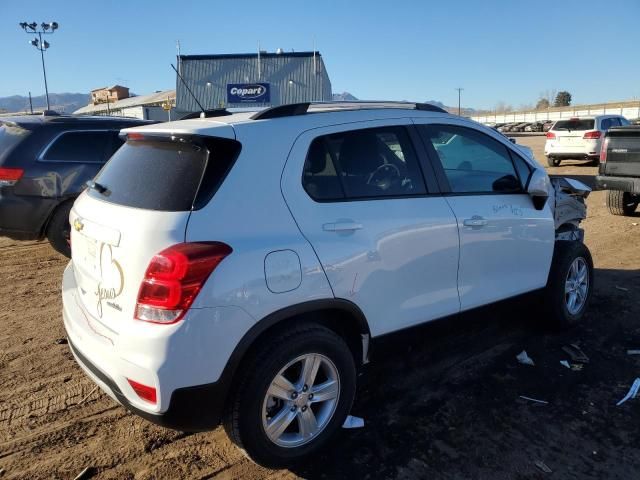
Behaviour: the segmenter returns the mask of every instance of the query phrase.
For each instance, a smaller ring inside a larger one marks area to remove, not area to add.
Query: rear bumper
[[[595,180],[595,187],[599,190],[617,190],[636,194],[640,194],[640,178],[628,177],[621,177],[598,175]]]
[[[547,140],[545,144],[545,155],[560,158],[587,158],[592,159],[599,158],[600,146],[600,140],[585,140],[579,145],[567,145],[561,144],[556,140]]]
[[[227,389],[221,382],[177,389],[172,394],[168,408],[164,413],[156,414],[141,409],[132,404],[122,392],[115,381],[93,364],[69,339],[70,350],[77,362],[90,377],[110,396],[130,411],[158,425],[176,430],[193,432],[209,430],[215,428],[221,421]]]
[[[254,322],[244,311],[235,307],[191,309],[182,321],[171,325],[157,325],[139,321],[119,319],[119,324],[114,328],[107,319],[96,318],[87,311],[76,283],[73,262],[64,271],[62,287],[63,321],[72,353],[82,369],[108,395],[131,411],[159,425],[183,431],[199,431],[210,430],[219,424],[231,381],[231,376],[224,373],[234,346]],[[130,380],[155,388],[157,401],[153,403],[141,399],[130,384]],[[91,301],[91,291],[83,294]]]

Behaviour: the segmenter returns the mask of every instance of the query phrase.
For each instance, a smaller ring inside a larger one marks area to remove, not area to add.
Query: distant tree
[[[571,103],[572,98],[571,94],[567,91],[559,91],[555,99],[554,106],[558,107],[569,106]]]
[[[537,103],[536,106],[536,110],[544,110],[549,108],[550,107],[550,103],[548,99],[546,98],[540,98]]]
[[[499,113],[503,113],[508,112],[513,110],[513,108],[511,105],[507,104],[503,101],[499,101],[495,106],[494,108],[495,112]]]

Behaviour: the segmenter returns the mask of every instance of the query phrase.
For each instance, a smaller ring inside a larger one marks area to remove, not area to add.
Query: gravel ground
[[[88,466],[87,478],[355,478],[471,478],[475,479],[586,478],[640,478],[640,449],[639,444],[640,398],[615,407],[640,372],[640,356],[627,356],[626,349],[640,348],[640,214],[633,218],[613,217],[606,211],[604,192],[595,192],[588,198],[589,218],[583,223],[596,268],[596,287],[591,309],[582,326],[563,334],[549,334],[539,326],[534,299],[506,302],[446,321],[436,322],[384,340],[376,349],[373,364],[363,373],[353,414],[365,417],[365,428],[343,432],[318,456],[297,468],[279,471],[265,470],[250,462],[229,442],[222,429],[200,434],[188,434],[162,429],[130,414],[96,389],[75,364],[64,341],[59,291],[61,275],[66,262],[44,242],[16,242],[0,238],[0,450],[0,478],[73,478]],[[560,348],[569,343],[578,343],[591,360],[580,370],[568,370],[558,362],[568,357]],[[597,168],[578,161],[569,161],[551,172],[592,182]],[[531,146],[541,161],[544,137],[520,137],[517,142]],[[519,365],[514,357],[524,348],[535,361],[535,367]],[[544,400],[546,405],[521,399],[522,395]]]

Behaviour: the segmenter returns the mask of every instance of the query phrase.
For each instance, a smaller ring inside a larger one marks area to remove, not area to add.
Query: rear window
[[[117,132],[103,131],[72,131],[60,134],[48,148],[44,152],[41,159],[45,161],[68,162],[95,163],[104,163],[109,157],[111,153],[110,148],[111,138],[117,136]]]
[[[557,121],[552,130],[568,130],[572,131],[575,130],[579,131],[586,130],[594,130],[595,119],[572,119],[570,120],[563,120]]]
[[[112,203],[130,207],[162,211],[185,211],[201,208],[210,200],[230,169],[240,149],[236,141],[224,139],[203,139],[199,138],[184,142],[179,142],[162,139],[127,141],[112,157],[95,178],[95,182],[107,190],[102,193],[95,189],[89,189],[88,195]]]
[[[3,161],[16,146],[30,134],[30,131],[23,128],[17,124],[12,122],[0,122],[0,165]]]

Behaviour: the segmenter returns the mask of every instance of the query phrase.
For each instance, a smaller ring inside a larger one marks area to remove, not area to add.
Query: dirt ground
[[[131,414],[96,389],[75,364],[64,340],[59,289],[65,260],[43,242],[0,241],[0,478],[73,478],[88,466],[90,470],[83,478],[120,479],[177,478],[344,478],[435,479],[640,478],[640,398],[616,407],[640,372],[640,356],[628,356],[626,350],[640,347],[640,214],[633,218],[614,217],[606,210],[604,192],[595,192],[588,198],[589,218],[585,221],[586,239],[596,265],[596,287],[591,310],[582,326],[564,334],[548,334],[535,316],[535,301],[507,302],[447,321],[434,323],[384,341],[374,352],[374,363],[363,373],[353,413],[366,419],[364,429],[343,431],[320,455],[296,469],[279,471],[264,470],[248,460],[229,442],[221,428],[209,433],[187,434],[158,428]],[[568,343],[578,343],[591,360],[580,371],[567,369],[558,363],[569,357],[560,349]],[[574,176],[590,184],[596,172],[595,166],[569,161],[550,173]],[[544,137],[526,137],[517,142],[531,146],[541,161]],[[535,361],[535,367],[519,365],[514,357],[524,348]],[[521,395],[544,400],[546,405],[523,400]],[[546,473],[535,462],[543,462],[553,473]]]

